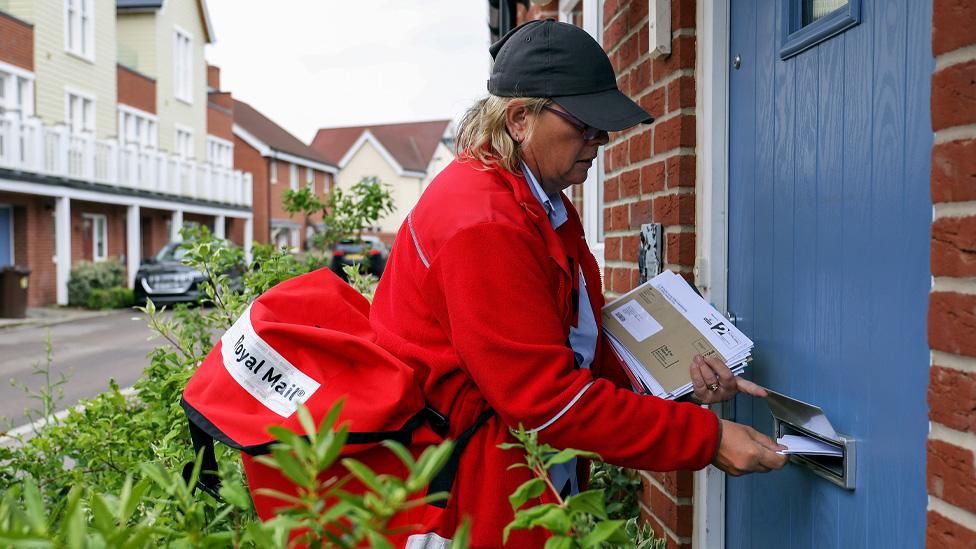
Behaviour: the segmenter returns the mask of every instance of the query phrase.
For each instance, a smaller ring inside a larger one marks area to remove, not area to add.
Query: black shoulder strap
[[[428,495],[440,492],[450,493],[458,471],[460,457],[474,433],[494,415],[494,410],[489,409],[481,413],[470,427],[460,434],[455,441],[455,445],[448,461],[438,474],[433,478],[428,487]],[[431,502],[431,505],[442,508],[446,507],[447,499]]]

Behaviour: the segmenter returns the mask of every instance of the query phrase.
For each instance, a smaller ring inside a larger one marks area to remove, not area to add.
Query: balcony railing
[[[103,184],[120,188],[146,191],[179,197],[198,199],[238,206],[252,206],[252,175],[248,173],[183,159],[165,152],[131,145],[121,146],[115,139],[99,140],[88,134],[72,134],[64,125],[46,126],[37,118],[21,120],[18,116],[0,116],[0,167],[33,173]]]

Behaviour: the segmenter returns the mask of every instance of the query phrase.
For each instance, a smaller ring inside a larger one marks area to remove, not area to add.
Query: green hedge
[[[76,306],[89,306],[90,299],[95,299],[94,303],[102,303],[106,299],[102,296],[92,298],[93,290],[110,290],[114,288],[125,286],[125,271],[123,265],[117,261],[104,261],[100,262],[80,261],[72,268],[68,283],[68,290],[69,304]],[[91,308],[107,308],[101,306]]]
[[[85,302],[85,308],[103,310],[129,307],[133,306],[135,301],[133,290],[120,286],[107,289],[95,288],[90,291]]]

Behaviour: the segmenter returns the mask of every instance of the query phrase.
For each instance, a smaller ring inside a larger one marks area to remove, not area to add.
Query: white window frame
[[[34,115],[34,85],[35,79],[34,74],[21,68],[0,61],[0,89],[0,116],[5,112],[18,112],[22,118]]]
[[[97,128],[97,99],[96,95],[70,86],[65,86],[65,115],[64,120],[66,125],[72,133],[78,134],[86,132],[90,133],[94,135]],[[76,127],[74,112],[81,112],[80,127]],[[80,105],[81,111],[76,111],[75,105]]]
[[[314,170],[309,167],[305,167],[305,181],[306,185],[312,192],[312,194],[315,194],[315,177]]]
[[[95,62],[94,39],[94,0],[63,0],[64,30],[64,41],[65,51],[86,61]]]
[[[216,167],[229,168],[233,168],[233,143],[225,139],[208,134],[206,138],[207,156],[207,162]]]
[[[195,158],[195,137],[193,129],[187,126],[180,124],[174,124],[174,153],[183,160],[190,160]],[[185,140],[180,138],[182,133],[187,136]]]
[[[141,148],[149,148],[154,149],[158,148],[158,119],[156,115],[127,105],[118,104],[118,134],[119,142],[124,145],[135,144]]]
[[[108,237],[107,216],[103,214],[82,213],[82,218],[90,221],[92,225],[92,256],[93,262],[98,262],[106,260],[108,256]],[[98,246],[100,235],[102,243],[102,253],[98,254]],[[103,234],[99,235],[99,221],[102,224]]]
[[[602,270],[605,264],[603,215],[604,201],[603,191],[605,175],[604,147],[600,147],[594,163],[590,167],[587,178],[583,186],[583,225],[587,243]],[[583,22],[583,29],[602,45],[603,25],[603,0],[559,0],[559,21],[571,23],[573,10],[582,2]]]
[[[193,104],[193,78],[194,58],[193,53],[194,43],[192,34],[178,26],[174,25],[173,57],[174,97],[189,104]]]
[[[270,174],[269,178],[271,184],[276,184],[278,180],[277,175],[277,162],[273,157],[270,161],[270,170],[269,168]]]
[[[290,188],[296,192],[299,188],[298,165],[294,163],[290,163],[289,171],[290,175]]]

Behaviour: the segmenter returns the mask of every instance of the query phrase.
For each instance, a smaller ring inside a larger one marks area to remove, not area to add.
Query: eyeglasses
[[[590,141],[596,139],[602,131],[601,129],[590,126],[581,121],[574,116],[566,112],[554,108],[548,105],[546,105],[542,108],[558,116],[576,128],[581,134],[585,141]]]

